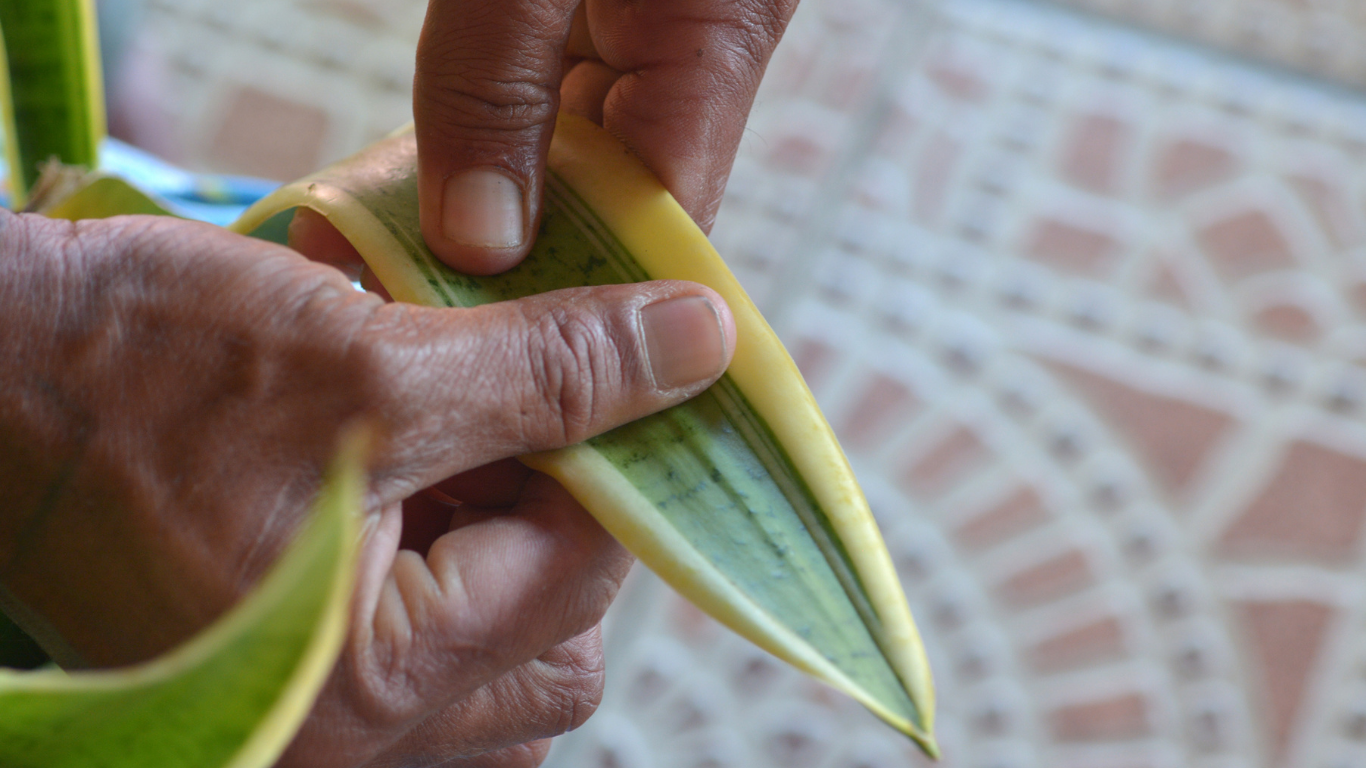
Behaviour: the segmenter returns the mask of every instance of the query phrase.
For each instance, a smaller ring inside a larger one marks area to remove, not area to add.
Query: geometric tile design
[[[1158,484],[1179,498],[1199,469],[1201,461],[1229,430],[1232,420],[1228,415],[1214,408],[1192,403],[1185,399],[1145,391],[1110,377],[1064,365],[1054,365],[1054,370],[1120,434],[1131,444]]]
[[[844,444],[880,519],[936,671],[946,765],[1100,768],[1366,767],[1366,568],[1361,539],[1366,489],[1366,185],[1366,133],[1354,121],[1366,99],[1044,4],[1017,0],[946,0],[927,24],[924,4],[807,2],[775,57],[712,238],[790,348]],[[553,766],[865,766],[922,764],[855,707],[812,688],[699,615],[677,625],[686,608],[644,573],[611,615],[608,690],[599,715],[555,746]],[[720,715],[685,734],[665,712],[678,695],[709,703]],[[657,699],[625,701],[634,675],[667,667],[679,676]],[[864,98],[866,79],[850,60],[880,59],[882,78]]]
[[[932,499],[954,484],[961,481],[988,458],[989,450],[970,428],[956,424],[945,434],[915,446],[912,460],[905,464],[898,482],[909,496],[921,499]]]
[[[1027,486],[1020,486],[1001,499],[990,502],[979,509],[972,506],[966,507],[966,518],[952,525],[952,534],[960,545],[969,550],[981,550],[1042,525],[1048,521],[1048,512],[1034,490]]]
[[[239,0],[230,4],[200,0],[147,0],[144,27],[131,48],[127,81],[109,84],[132,109],[114,108],[112,122],[125,137],[193,170],[248,174],[287,180],[351,153],[411,120],[411,91],[415,43],[427,5],[426,0]]]
[[[1306,600],[1276,602],[1260,601],[1242,603],[1238,608],[1249,637],[1252,672],[1263,689],[1259,698],[1269,730],[1268,734],[1273,760],[1283,760],[1294,726],[1304,707],[1304,695],[1333,615],[1332,607]]]
[[[241,86],[228,96],[224,119],[211,139],[208,150],[210,160],[218,167],[231,167],[243,174],[295,178],[306,175],[319,166],[322,139],[328,127],[328,116],[323,110],[278,98],[253,86]]]
[[[1246,55],[1354,86],[1366,86],[1366,9],[1353,0],[1202,0],[1195,2],[1108,0],[1059,0],[1072,5]]]
[[[842,422],[839,431],[845,443],[863,448],[874,446],[886,438],[900,424],[906,421],[920,405],[907,387],[889,375],[872,371],[868,376],[862,393],[855,401],[856,405],[851,409]]]
[[[1218,549],[1224,556],[1242,559],[1296,560],[1312,564],[1349,564],[1358,559],[1362,524],[1366,519],[1366,459],[1352,456],[1307,441],[1297,441],[1290,444],[1280,465],[1263,488],[1220,537]]]
[[[1228,180],[1234,176],[1239,166],[1239,161],[1229,149],[1220,145],[1218,138],[1213,141],[1190,137],[1173,137],[1160,149],[1152,173],[1152,194],[1155,199],[1165,202],[1171,202]]]
[[[1266,211],[1254,207],[1246,210],[1236,210],[1211,222],[1202,224],[1195,234],[1198,243],[1209,256],[1216,270],[1227,281],[1239,280],[1260,273],[1278,269],[1292,269],[1295,264],[1295,257],[1281,229]]]
[[[1140,693],[1128,693],[1078,704],[1065,705],[1051,711],[1049,715],[1052,735],[1059,742],[1117,741],[1139,739],[1153,735],[1148,708],[1150,702]]]

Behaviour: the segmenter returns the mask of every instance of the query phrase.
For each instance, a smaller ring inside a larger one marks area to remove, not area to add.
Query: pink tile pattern
[[[197,170],[249,174],[287,180],[353,152],[411,120],[411,93],[415,42],[427,4],[425,0],[238,0],[229,4],[207,0],[148,0],[144,27],[128,70],[138,73],[141,83],[112,85],[139,92],[155,82],[155,93],[129,95],[140,106],[158,113],[150,122],[139,114],[115,115],[115,122],[140,143],[181,164]]]
[[[1366,510],[1366,249],[1366,97],[1046,4],[1019,0],[946,0],[938,5],[826,1],[804,4],[761,97],[713,239],[789,345],[839,433],[879,517],[936,670],[946,766],[1018,768],[1346,768],[1366,764],[1366,566],[1361,539]],[[565,739],[552,757],[565,766],[922,765],[903,743],[837,697],[824,696],[700,616],[680,631],[675,608],[632,609],[631,602],[670,604],[663,588],[642,574],[611,618],[622,680],[668,657],[681,682],[647,705],[619,703],[631,684],[610,682],[602,720]],[[1196,5],[1232,24],[1233,9],[1269,6],[1246,0],[1188,3],[1076,0],[1075,4],[1159,24]],[[668,701],[694,685],[710,686],[722,711],[701,740],[664,726]],[[1297,18],[1363,18],[1344,1],[1276,2],[1285,35],[1298,35]],[[883,62],[867,96],[833,99],[871,86],[837,64],[853,48]],[[778,721],[799,724],[800,735],[765,730]],[[649,747],[628,755],[625,732]]]
[[[1362,57],[1366,38],[1366,8],[1354,0],[1195,0],[1190,2],[1113,0],[1058,0],[1065,3],[1127,22],[1183,37],[1211,46],[1294,69],[1308,74],[1354,86],[1366,86],[1366,58]]]

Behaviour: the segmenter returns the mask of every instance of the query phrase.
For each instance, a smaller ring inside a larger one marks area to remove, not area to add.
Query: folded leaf
[[[28,673],[0,669],[0,766],[10,768],[265,768],[277,759],[302,722],[334,664],[346,632],[358,540],[359,511],[364,488],[361,438],[347,439],[316,502],[313,513],[279,562],[244,601],[189,643],[149,663],[124,670],[66,673],[54,669]]]
[[[386,289],[398,300],[434,306],[472,306],[573,286],[665,279],[695,280],[718,290],[734,312],[739,336],[733,365],[718,383],[691,401],[563,450],[522,457],[528,465],[554,476],[617,538],[666,581],[704,610],[761,646],[854,697],[933,754],[933,689],[925,656],[891,560],[848,463],[790,357],[698,228],[651,174],[606,132],[579,118],[561,116],[550,152],[542,224],[531,254],[519,267],[498,276],[474,277],[454,272],[437,261],[424,245],[418,222],[415,141],[410,133],[389,138],[352,157],[276,192],[249,210],[232,228],[247,234],[302,206],[323,214],[354,245]]]

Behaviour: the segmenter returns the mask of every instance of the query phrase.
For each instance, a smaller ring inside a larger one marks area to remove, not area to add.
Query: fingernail
[[[496,170],[480,168],[457,173],[446,180],[443,192],[442,211],[442,226],[444,236],[451,241],[470,246],[504,248],[521,246],[524,235],[524,204],[521,186],[510,177]]]
[[[725,362],[726,344],[720,316],[710,300],[702,296],[689,296],[665,300],[646,306],[640,310],[642,332],[652,374],[657,388],[664,390],[681,387],[714,377],[722,371]]]

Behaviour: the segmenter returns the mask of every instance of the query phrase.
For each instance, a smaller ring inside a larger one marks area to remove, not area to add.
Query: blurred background
[[[1366,2],[1348,0],[804,0],[758,99],[713,240],[792,350],[843,441],[880,518],[936,668],[944,765],[967,768],[1366,767],[1366,323]],[[409,120],[413,49],[426,2],[416,0],[101,0],[114,134],[190,169],[291,179],[342,156]],[[925,765],[908,744],[850,702],[803,678],[712,623],[638,568],[608,619],[608,694],[590,724],[556,743],[554,768],[880,768]]]

